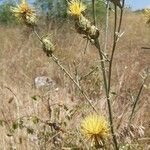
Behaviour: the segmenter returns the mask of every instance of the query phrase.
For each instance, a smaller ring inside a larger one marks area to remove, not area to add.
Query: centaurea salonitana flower
[[[103,116],[95,115],[90,115],[88,116],[82,121],[81,126],[81,132],[89,139],[90,139],[96,143],[100,141],[102,141],[108,137],[109,135],[109,128],[108,123]]]
[[[84,12],[86,8],[84,4],[79,0],[73,0],[69,2],[68,3],[68,14],[69,14],[74,17],[78,18],[82,13],[83,12]]]
[[[146,21],[146,22],[150,27],[150,8],[148,8],[144,10],[145,17]]]
[[[17,18],[25,23],[26,25],[31,26],[35,25],[37,20],[36,19],[36,14],[34,9],[30,7],[28,3],[27,4],[26,0],[21,0],[20,4],[18,5],[16,6],[18,7],[12,7],[11,9],[14,14],[16,17]]]
[[[97,38],[99,37],[99,32],[97,28],[96,29],[95,25],[92,25],[90,21],[84,17],[83,13],[86,8],[81,1],[82,0],[72,0],[68,2],[68,14],[69,14],[74,18],[75,22],[75,27],[76,31],[80,34],[84,34],[86,36],[84,37],[88,39],[92,42]]]

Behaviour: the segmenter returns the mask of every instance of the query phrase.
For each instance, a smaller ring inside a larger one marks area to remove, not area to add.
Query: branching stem
[[[50,57],[52,58],[52,59],[61,69],[70,79],[76,86],[81,93],[87,101],[89,104],[98,115],[98,112],[94,106],[91,102],[91,101],[87,95],[81,87],[71,75],[66,69],[60,62],[58,58],[53,54],[52,53]],[[43,44],[42,39],[35,29],[33,29],[33,31],[38,38],[41,42],[41,44],[42,42]]]

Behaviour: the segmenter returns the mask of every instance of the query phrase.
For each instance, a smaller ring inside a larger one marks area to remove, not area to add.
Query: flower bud
[[[36,26],[37,22],[37,19],[35,15],[31,16],[26,16],[26,19],[24,21],[27,26]]]
[[[51,56],[54,50],[54,46],[51,42],[47,36],[45,37],[43,37],[42,40],[43,46],[43,50],[49,58],[50,55]]]
[[[91,39],[95,39],[99,37],[99,32],[97,28],[93,25],[92,26],[91,22],[82,15],[80,15],[79,19],[76,19],[75,27],[78,33],[83,34],[87,36],[87,38]]]

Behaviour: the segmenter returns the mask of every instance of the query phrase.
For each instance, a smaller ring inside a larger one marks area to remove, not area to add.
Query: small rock
[[[34,81],[35,85],[35,86],[37,89],[41,88],[45,88],[45,87],[49,89],[55,88],[54,87],[56,84],[56,82],[49,77],[43,76],[38,76],[40,77],[36,77]]]

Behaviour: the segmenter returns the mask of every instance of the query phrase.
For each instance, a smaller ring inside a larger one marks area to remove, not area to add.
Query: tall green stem
[[[109,96],[108,87],[106,74],[105,69],[106,69],[105,66],[104,58],[105,54],[103,54],[103,50],[102,52],[100,45],[98,37],[96,40],[95,38],[95,45],[98,50],[100,59],[101,61],[101,72],[102,70],[104,84],[105,92],[107,100],[108,109],[109,115],[109,119],[111,131],[114,143],[116,150],[118,150],[118,146],[116,137],[114,133],[113,122],[113,116],[112,112],[110,99]],[[92,0],[93,14],[94,25],[96,25],[96,20],[95,5],[95,0]],[[106,42],[105,45],[106,47]]]
[[[92,0],[92,13],[93,15],[94,25],[96,25],[96,13],[95,4],[95,0]]]
[[[114,38],[112,51],[109,64],[109,68],[108,81],[108,93],[110,93],[111,81],[112,67],[113,60],[114,56],[115,48],[116,50],[117,36],[116,34],[117,30],[117,7],[115,4],[115,15],[114,28]]]
[[[109,2],[110,4],[109,0],[108,0],[106,6],[106,14],[105,27],[105,36],[104,49],[103,51],[107,54],[107,50],[108,38],[108,34],[109,20]]]
[[[101,61],[101,69],[102,71],[104,84],[105,92],[107,100],[108,109],[109,115],[109,119],[111,131],[113,139],[113,140],[116,150],[119,150],[116,137],[114,132],[113,121],[113,117],[111,105],[109,94],[108,90],[107,81],[105,69],[105,65],[103,60],[103,56],[101,50],[100,44],[98,39],[95,39],[95,45],[99,52],[99,54]]]
[[[108,91],[110,94],[111,81],[112,71],[112,67],[114,55],[118,39],[119,39],[119,36],[118,35],[121,29],[123,14],[124,8],[123,10],[124,6],[125,0],[123,0],[122,5],[120,16],[119,25],[117,30],[117,7],[115,4],[115,14],[114,29],[114,38],[112,51],[109,64],[109,68],[108,79]]]

